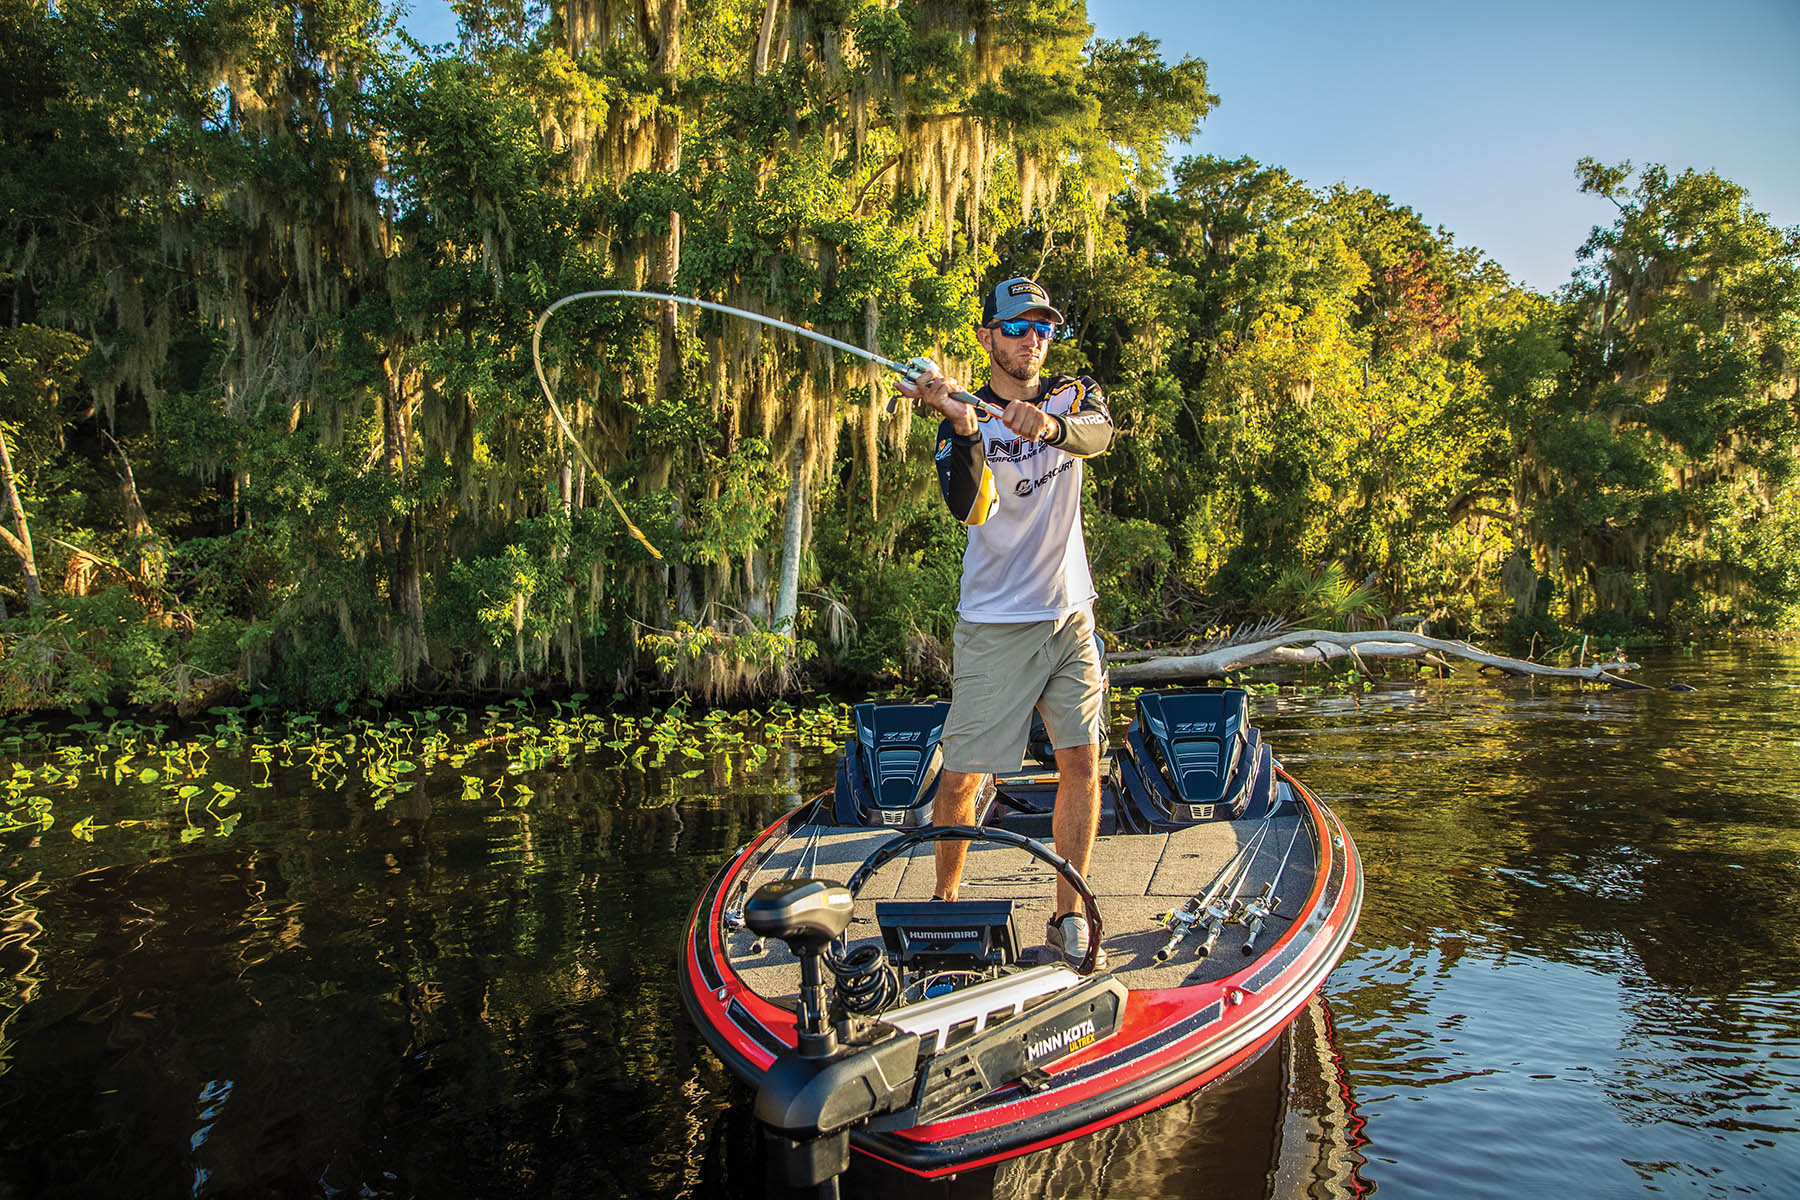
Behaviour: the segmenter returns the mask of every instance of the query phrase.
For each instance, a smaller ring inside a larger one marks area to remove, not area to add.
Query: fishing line
[[[928,359],[916,358],[904,363],[892,360],[867,349],[790,322],[726,304],[673,294],[625,289],[603,289],[572,293],[553,302],[537,319],[532,334],[532,354],[535,373],[557,423],[594,476],[603,493],[624,522],[629,532],[659,561],[663,556],[630,518],[594,460],[587,454],[555,399],[541,364],[541,335],[549,318],[560,308],[577,300],[609,298],[643,299],[710,310],[780,329],[862,358],[901,375],[910,382],[939,368]],[[951,396],[998,418],[1002,409],[966,391],[956,391]]]

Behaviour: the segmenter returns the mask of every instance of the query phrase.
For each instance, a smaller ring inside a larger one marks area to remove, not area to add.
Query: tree
[[[1786,501],[1800,475],[1800,407],[1796,403],[1796,353],[1800,351],[1800,231],[1778,229],[1751,206],[1744,189],[1711,173],[1646,167],[1630,188],[1631,166],[1607,167],[1585,158],[1578,171],[1584,191],[1607,196],[1619,210],[1611,227],[1596,228],[1578,254],[1583,263],[1564,297],[1565,346],[1572,363],[1551,403],[1536,413],[1528,437],[1534,468],[1526,478],[1529,509],[1542,569],[1561,577],[1572,615],[1725,621],[1775,618],[1800,600],[1792,585],[1800,545],[1793,542]]]

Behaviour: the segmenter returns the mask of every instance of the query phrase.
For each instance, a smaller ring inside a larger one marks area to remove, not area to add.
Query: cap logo
[[[1012,283],[1008,290],[1008,294],[1012,296],[1029,295],[1047,299],[1047,293],[1040,287],[1030,280],[1019,280]]]

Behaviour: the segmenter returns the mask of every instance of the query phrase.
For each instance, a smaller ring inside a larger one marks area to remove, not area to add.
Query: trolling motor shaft
[[[783,940],[798,961],[801,978],[796,1024],[797,1053],[778,1057],[759,1086],[754,1110],[769,1143],[771,1172],[785,1188],[813,1188],[817,1196],[834,1200],[838,1195],[837,1178],[849,1165],[849,1128],[872,1115],[898,1110],[911,1099],[920,1053],[920,1037],[886,1026],[876,1025],[865,1042],[841,1047],[830,1024],[823,958],[825,946],[845,932],[853,914],[854,896],[846,887],[810,879],[786,879],[761,886],[744,907],[745,922],[758,936]]]

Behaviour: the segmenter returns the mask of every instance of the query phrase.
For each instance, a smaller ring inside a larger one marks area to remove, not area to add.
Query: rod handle
[[[915,383],[919,379],[929,374],[941,374],[941,368],[932,360],[921,355],[899,365],[899,373],[910,383]],[[952,398],[997,418],[1003,414],[1003,409],[965,390],[951,392]]]
[[[1166,962],[1174,953],[1179,944],[1187,935],[1192,926],[1183,925],[1175,928],[1166,942],[1153,956],[1156,962]]]

